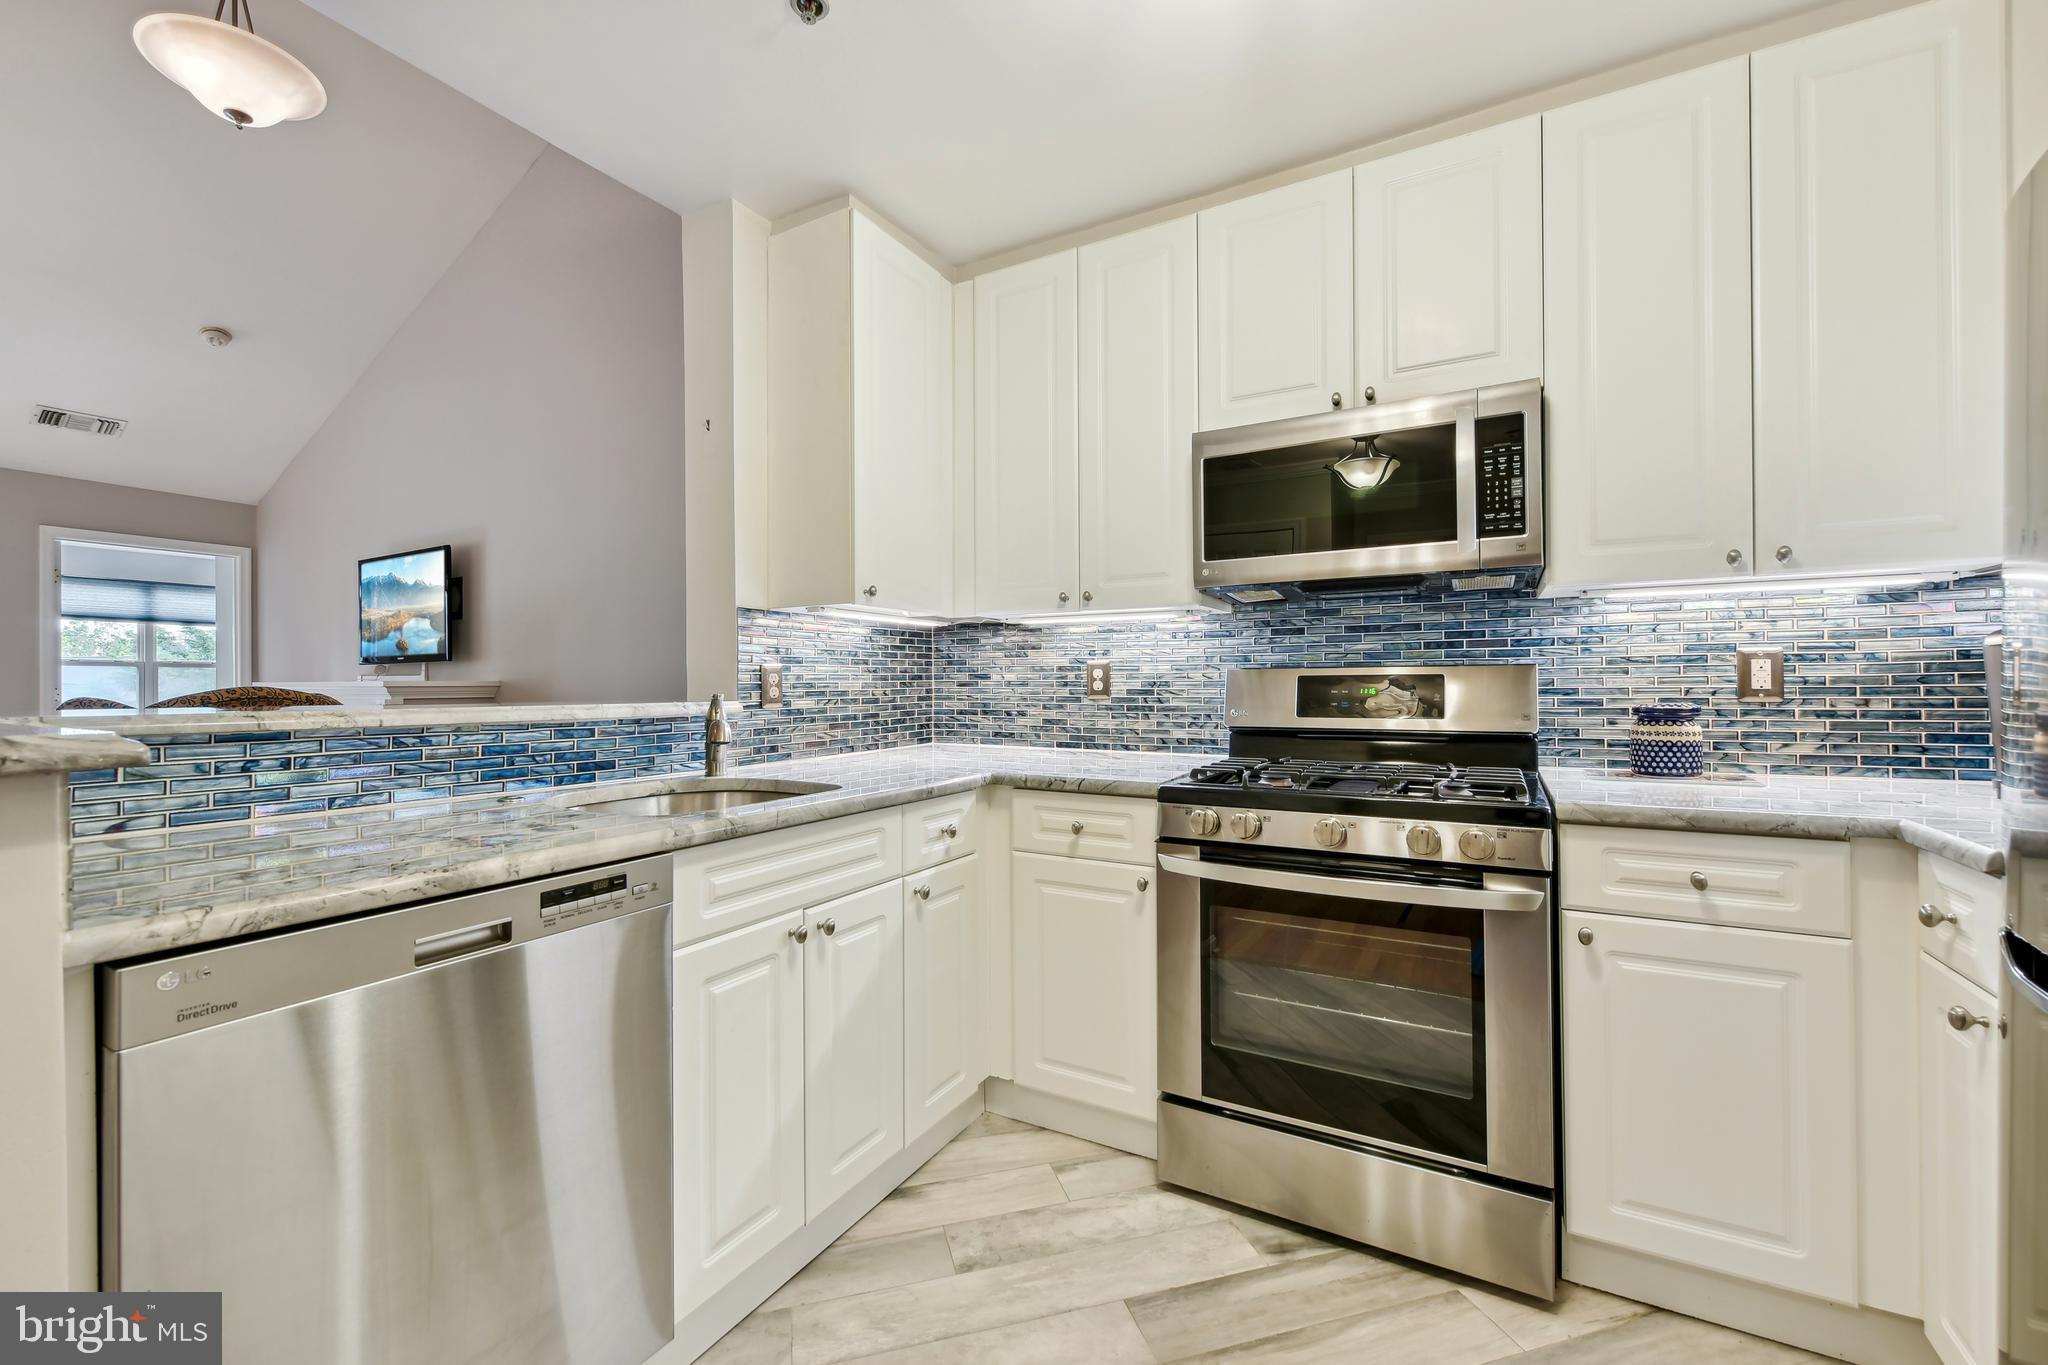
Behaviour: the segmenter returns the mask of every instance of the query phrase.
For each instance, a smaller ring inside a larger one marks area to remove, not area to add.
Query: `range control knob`
[[[1494,857],[1496,838],[1491,832],[1477,828],[1467,828],[1460,833],[1458,842],[1460,853],[1467,858],[1477,861],[1483,861]]]
[[[1314,838],[1319,845],[1329,848],[1339,848],[1345,843],[1348,835],[1348,828],[1343,821],[1331,818],[1325,818],[1317,821],[1313,829]]]
[[[1407,847],[1412,854],[1424,857],[1434,857],[1441,852],[1441,838],[1434,828],[1426,826],[1414,826],[1409,829],[1406,838]]]
[[[1250,840],[1258,838],[1262,830],[1264,817],[1258,814],[1249,812],[1236,812],[1231,815],[1230,822],[1233,833],[1241,839]]]
[[[1187,819],[1190,832],[1197,837],[1210,837],[1218,833],[1221,823],[1219,815],[1213,809],[1197,808],[1188,812]]]

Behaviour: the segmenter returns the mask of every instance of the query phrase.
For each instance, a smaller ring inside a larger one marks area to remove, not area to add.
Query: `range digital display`
[[[1445,718],[1445,680],[1443,674],[1415,673],[1363,673],[1304,677],[1297,679],[1296,716],[1309,719],[1369,719],[1373,720],[1418,719],[1440,720]]]

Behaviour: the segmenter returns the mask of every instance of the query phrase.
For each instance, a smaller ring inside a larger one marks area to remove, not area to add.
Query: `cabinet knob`
[[[1594,939],[1593,931],[1589,928],[1580,928],[1577,932],[1576,936],[1580,944],[1585,945],[1591,945]]]
[[[1740,564],[1743,558],[1743,554],[1741,550],[1737,548],[1731,548],[1726,555],[1726,562],[1732,566]]]
[[[1076,820],[1071,823],[1071,833],[1077,836],[1083,833],[1084,825],[1082,821]]]
[[[950,823],[943,827],[940,832],[943,837],[949,840],[957,838],[959,832],[957,823]]]
[[[1136,882],[1137,889],[1141,892],[1146,891],[1149,887],[1149,878],[1140,875]]]
[[[1775,552],[1775,559],[1781,563],[1789,561],[1793,553],[1792,548],[1788,545],[1780,545]]]
[[[800,924],[787,931],[790,938],[800,945],[808,941],[809,931],[807,927]]]
[[[1331,395],[1331,401],[1333,409],[1342,407],[1342,399],[1340,391],[1333,391]]]
[[[1916,914],[1922,926],[1934,928],[1945,922],[1950,923],[1959,923],[1959,915],[1951,911],[1944,911],[1937,905],[1930,903],[1920,905]]]
[[[1070,593],[1063,591],[1058,594],[1058,600],[1062,603],[1066,603],[1070,601]]]
[[[1376,389],[1372,386],[1367,386],[1362,392],[1362,399],[1365,404],[1371,405],[1376,403]]]
[[[878,589],[876,585],[867,585],[862,591],[864,596],[870,598],[874,598],[878,593]]]
[[[1083,602],[1092,602],[1094,595],[1091,590],[1085,590],[1082,595]]]
[[[823,934],[829,937],[834,935],[836,931],[836,921],[832,918],[828,917],[820,922],[819,927]]]
[[[1974,1014],[1966,1008],[1959,1006],[1951,1006],[1945,1016],[1950,1027],[1957,1032],[1965,1032],[1974,1027],[1990,1028],[1991,1022],[1988,1017]]]
[[[1709,879],[1702,873],[1694,870],[1689,877],[1689,883],[1696,891],[1706,891],[1709,886]]]
[[[931,892],[931,887],[927,884],[913,888],[913,894],[921,900],[929,900]]]

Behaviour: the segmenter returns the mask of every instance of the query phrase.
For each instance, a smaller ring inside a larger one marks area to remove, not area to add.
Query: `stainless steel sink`
[[[835,784],[739,778],[682,779],[664,784],[661,790],[646,795],[568,804],[574,809],[607,814],[652,817],[669,817],[718,812],[795,797],[838,790]]]

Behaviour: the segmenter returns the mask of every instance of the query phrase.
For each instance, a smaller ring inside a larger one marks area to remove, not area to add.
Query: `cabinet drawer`
[[[740,838],[679,852],[674,858],[674,933],[677,946],[793,909],[807,908],[902,875],[901,812],[892,810]]]
[[[1919,856],[1919,944],[1923,951],[1981,988],[1996,994],[1999,989],[2000,958],[1999,935],[2006,919],[2004,879],[1968,869],[1923,851]]]
[[[1846,842],[1568,825],[1560,831],[1560,889],[1565,908],[1844,937],[1850,934],[1849,846]]]
[[[1012,803],[1012,847],[1019,851],[1151,866],[1155,861],[1154,843],[1158,826],[1157,803],[1152,801],[1039,792],[1018,792]]]
[[[903,815],[905,871],[921,870],[975,852],[978,839],[979,791],[969,792],[930,800],[907,807]]]

